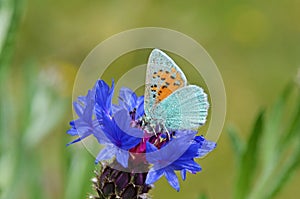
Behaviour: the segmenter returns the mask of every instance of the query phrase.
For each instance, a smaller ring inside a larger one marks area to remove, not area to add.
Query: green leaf
[[[281,144],[281,150],[282,150],[287,147],[287,144],[288,146],[290,140],[291,140],[295,137],[299,135],[300,131],[299,128],[300,130],[300,97],[298,94],[297,98],[297,102],[295,110],[296,111],[294,117],[290,120],[292,120],[287,131],[286,135],[283,140]]]
[[[264,111],[261,111],[258,116],[255,123],[246,148],[242,155],[240,163],[240,166],[237,181],[235,193],[235,198],[239,199],[242,198],[246,198],[247,195],[250,190],[250,186],[252,182],[256,170],[258,155],[258,149],[260,138],[261,138],[263,133],[264,119]]]
[[[265,126],[265,133],[263,138],[263,142],[262,149],[263,160],[262,164],[265,171],[271,171],[273,166],[276,164],[274,164],[278,159],[278,146],[280,139],[281,135],[280,130],[282,130],[282,124],[283,114],[287,99],[291,91],[291,87],[292,86],[288,85],[282,94],[277,100],[275,104],[272,108],[268,117],[267,118]]]
[[[232,126],[229,126],[227,129],[228,134],[231,142],[231,144],[233,148],[233,150],[235,154],[237,162],[239,163],[245,146],[245,143],[239,138],[237,130]]]
[[[282,167],[275,179],[271,181],[270,190],[266,193],[267,198],[272,198],[278,194],[279,192],[284,186],[288,181],[300,163],[300,122],[299,124],[300,118],[300,105],[299,100],[300,96],[299,95],[297,96],[296,113],[292,119],[292,121],[289,126],[287,134],[281,145],[281,151],[280,149],[281,154],[284,154],[285,150],[288,150],[292,148],[292,152],[289,156],[289,157],[284,163]]]
[[[0,71],[3,70],[2,72],[6,70],[6,69],[9,65],[12,57],[13,49],[14,44],[18,28],[23,11],[23,0],[1,0],[0,11],[0,65]]]
[[[76,152],[77,153],[72,153],[71,161],[71,165],[69,166],[65,190],[65,194],[64,198],[67,199],[81,198],[85,198],[87,192],[91,190],[91,184],[90,180],[93,175],[94,166],[96,166],[93,164],[94,160],[91,157],[87,155],[87,151],[83,149],[83,147],[80,148],[75,148]]]
[[[283,173],[287,174],[285,170],[289,170],[287,168],[280,170],[280,172],[275,174],[275,171],[279,169],[278,164],[279,160],[282,159],[283,154],[285,149],[291,149],[289,143],[286,143],[287,147],[282,147],[282,138],[285,134],[282,133],[284,125],[283,122],[284,112],[286,108],[288,99],[290,97],[291,93],[293,87],[289,84],[284,91],[277,100],[275,104],[272,108],[265,123],[264,133],[262,141],[263,145],[261,145],[262,163],[262,168],[260,174],[254,187],[248,197],[248,198],[253,199],[266,198],[267,190],[279,190],[283,183],[277,183],[277,185],[272,188],[271,184],[278,180],[279,176]],[[283,164],[284,165],[288,164],[285,161]],[[274,193],[278,191],[270,191]]]
[[[280,191],[288,181],[299,165],[300,163],[300,146],[298,141],[298,147],[296,151],[295,150],[288,159],[283,167],[274,180],[269,191],[266,194],[266,198],[269,199],[274,198]]]

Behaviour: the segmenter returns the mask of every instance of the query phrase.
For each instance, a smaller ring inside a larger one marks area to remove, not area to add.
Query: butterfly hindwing
[[[184,74],[181,70],[171,58],[163,52],[155,48],[150,54],[147,66],[146,78],[144,106],[145,111],[146,115],[150,115],[153,109],[161,102],[165,99],[176,90],[186,86],[187,82],[186,78]]]
[[[209,104],[207,98],[207,94],[202,90],[204,89],[194,85],[190,85],[175,91],[164,100],[157,105],[154,109],[152,113],[152,117],[154,117],[158,120],[162,121],[167,129],[172,130],[194,129],[197,128],[205,123],[208,112]]]

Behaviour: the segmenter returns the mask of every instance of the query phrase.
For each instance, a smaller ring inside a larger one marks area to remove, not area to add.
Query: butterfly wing
[[[153,111],[153,116],[158,120],[162,121],[167,129],[171,130],[175,130],[194,129],[205,124],[208,113],[209,104],[207,98],[207,94],[202,90],[204,89],[194,85],[190,85],[177,90],[173,93],[167,98],[157,105]]]
[[[186,78],[184,74],[181,70],[171,58],[163,52],[155,48],[151,53],[148,60],[146,76],[146,81],[144,99],[144,109],[146,115],[150,115],[152,111],[159,103],[165,99],[172,93],[176,90],[186,86],[187,82]]]

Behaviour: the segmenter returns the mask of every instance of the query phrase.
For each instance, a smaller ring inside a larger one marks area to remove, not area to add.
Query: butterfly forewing
[[[181,70],[171,58],[163,52],[155,48],[150,54],[147,66],[146,78],[144,106],[145,111],[146,115],[153,115],[151,113],[156,106],[165,99],[176,90],[186,86],[187,82],[186,78],[184,74]]]

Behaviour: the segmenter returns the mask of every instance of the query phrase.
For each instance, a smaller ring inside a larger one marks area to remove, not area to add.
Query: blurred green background
[[[173,29],[188,35],[203,45],[218,66],[225,84],[227,96],[227,112],[226,127],[234,125],[238,130],[238,135],[245,141],[249,136],[256,116],[261,109],[271,110],[278,97],[288,83],[293,81],[300,66],[300,1],[295,0],[279,1],[238,1],[234,0],[224,1],[170,1],[147,0],[137,1],[129,0],[125,1],[67,0],[63,1],[53,0],[0,0],[0,7],[0,76],[1,86],[0,145],[0,197],[4,199],[9,198],[27,199],[38,198],[48,199],[57,198],[85,198],[88,192],[92,192],[90,179],[93,175],[94,159],[80,144],[68,147],[64,146],[72,139],[65,132],[69,128],[68,123],[72,118],[72,104],[71,97],[74,78],[81,63],[90,51],[100,42],[112,35],[128,29],[149,26],[163,27]],[[225,127],[216,149],[208,158],[199,161],[204,170],[197,175],[188,175],[187,181],[181,184],[181,191],[178,193],[171,188],[164,179],[155,184],[155,188],[152,192],[153,198],[185,198],[198,199],[203,192],[211,199],[234,198],[238,171],[233,148]],[[289,180],[275,198],[295,198],[299,193],[300,173],[295,168]],[[117,63],[129,68],[146,62],[148,52],[131,55]],[[287,102],[287,112],[291,112],[295,109],[291,105],[300,102],[294,99]],[[107,80],[114,76],[112,70],[107,72]],[[293,152],[292,148],[283,154],[286,158]],[[253,178],[259,179],[259,172]],[[187,74],[188,78],[193,78],[191,74]],[[281,119],[276,124],[280,127]],[[280,164],[284,164],[284,157]]]

